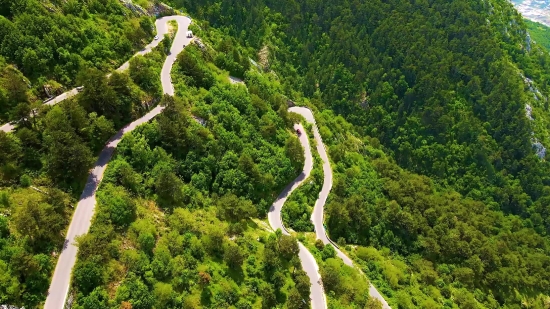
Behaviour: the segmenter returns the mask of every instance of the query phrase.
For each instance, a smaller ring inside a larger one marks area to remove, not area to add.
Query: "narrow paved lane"
[[[65,242],[65,246],[59,257],[54,273],[44,308],[49,309],[63,309],[70,285],[72,269],[76,261],[77,251],[75,244],[75,238],[88,232],[94,212],[96,202],[95,195],[109,161],[114,151],[124,134],[130,132],[140,125],[149,121],[164,110],[162,106],[158,106],[144,116],[121,129],[107,144],[100,154],[98,159],[90,173],[69,227]],[[161,39],[167,30],[166,23],[171,20],[178,21],[178,31],[171,47],[171,53],[165,61],[161,74],[162,86],[165,94],[173,95],[174,91],[170,78],[170,71],[175,58],[183,49],[184,44],[188,44],[190,40],[185,37],[190,22],[189,18],[182,16],[170,16],[156,20],[157,33]],[[159,43],[160,39],[148,45],[142,52],[146,53]],[[73,95],[72,90],[65,94],[64,99]],[[54,104],[63,100],[58,100]]]
[[[271,207],[267,217],[273,230],[281,229],[284,235],[290,235],[284,226],[281,216],[281,211],[285,202],[292,192],[302,184],[309,176],[313,167],[313,160],[309,141],[304,129],[301,124],[295,124],[294,129],[299,129],[302,133],[299,137],[300,142],[304,150],[305,159],[303,171],[296,179],[287,185],[277,198]],[[306,248],[303,244],[299,243],[299,255],[304,271],[309,275],[311,286],[311,304],[313,309],[323,309],[327,308],[326,300],[323,289],[320,283],[320,279],[319,268],[312,254]]]
[[[324,208],[327,198],[332,186],[332,172],[326,149],[319,132],[313,114],[310,109],[303,107],[292,107],[287,111],[296,113],[304,117],[306,121],[313,125],[313,132],[316,145],[316,149],[320,156],[323,162],[324,181],[319,197],[315,204],[311,219],[314,225],[317,239],[321,239],[325,245],[332,245],[336,251],[338,257],[342,259],[345,264],[353,267],[353,263],[351,259],[335,246],[329,239],[327,235],[323,224]],[[382,304],[384,309],[391,309],[387,302],[375,287],[370,283],[369,290],[369,294],[373,297],[379,300]]]

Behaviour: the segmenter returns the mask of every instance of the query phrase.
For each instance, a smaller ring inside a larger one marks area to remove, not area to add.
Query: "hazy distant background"
[[[547,26],[550,26],[550,0],[511,0],[517,9],[524,17],[534,21],[539,22]]]

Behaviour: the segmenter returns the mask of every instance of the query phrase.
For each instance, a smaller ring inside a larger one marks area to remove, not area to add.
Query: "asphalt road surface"
[[[306,132],[301,124],[295,124],[294,129],[299,129],[302,133],[299,137],[300,142],[304,150],[305,159],[303,171],[296,179],[286,186],[271,207],[267,217],[273,230],[281,229],[284,235],[290,235],[284,226],[281,217],[281,211],[286,200],[294,190],[300,186],[309,176],[313,167],[313,160],[308,138]],[[311,304],[313,309],[323,309],[327,308],[326,300],[323,289],[320,283],[320,277],[318,265],[311,253],[307,250],[305,246],[299,243],[299,256],[304,270],[309,275],[311,286]]]
[[[296,113],[304,117],[306,121],[313,125],[313,132],[316,143],[316,149],[322,159],[323,165],[324,179],[322,188],[318,199],[315,204],[311,219],[314,225],[317,239],[321,239],[325,245],[332,245],[336,251],[338,257],[342,259],[344,263],[352,267],[353,267],[353,261],[335,246],[329,239],[327,235],[323,224],[324,206],[332,186],[332,172],[326,149],[319,132],[312,112],[308,108],[302,107],[292,107],[287,111]],[[376,288],[370,283],[369,290],[370,296],[379,300],[382,304],[384,309],[391,309],[391,308]]]
[[[95,193],[102,179],[105,170],[117,145],[125,134],[132,131],[138,126],[149,121],[163,110],[162,106],[158,106],[142,117],[122,129],[110,140],[100,154],[98,159],[90,173],[69,227],[65,242],[65,246],[60,255],[54,273],[44,308],[49,309],[63,309],[70,285],[72,269],[76,261],[77,249],[75,242],[76,237],[87,233],[90,227],[96,202]],[[161,74],[162,86],[165,94],[173,95],[174,91],[170,76],[170,71],[175,58],[183,49],[183,44],[187,45],[191,39],[185,37],[191,20],[183,16],[171,16],[159,19],[155,22],[159,39],[154,41],[137,54],[144,54],[160,43],[161,39],[167,31],[166,23],[171,20],[178,22],[178,31],[172,45],[170,54],[165,61]],[[64,97],[51,104],[57,103],[76,94],[76,88],[58,97]],[[123,71],[128,68],[127,62],[121,67]]]

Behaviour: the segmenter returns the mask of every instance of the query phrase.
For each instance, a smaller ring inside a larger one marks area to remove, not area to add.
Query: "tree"
[[[16,135],[21,143],[22,163],[25,167],[32,169],[39,170],[42,166],[41,158],[42,154],[41,155],[40,151],[42,147],[41,141],[37,132],[33,130],[26,128],[21,128],[17,130]],[[2,143],[0,140],[0,144]]]
[[[130,66],[129,71],[130,77],[140,88],[149,93],[153,94],[158,97],[161,92],[161,86],[160,81],[157,75],[153,70],[150,64],[145,57],[141,56],[137,56],[130,59]]]
[[[132,309],[132,306],[130,302],[124,301],[122,303],[121,301],[120,309]]]
[[[240,269],[244,261],[244,257],[241,251],[240,247],[234,244],[230,243],[230,244],[226,245],[226,247],[224,250],[224,259],[228,266],[235,269]]]
[[[13,222],[18,233],[27,237],[34,248],[38,249],[45,248],[53,244],[59,243],[63,239],[61,232],[65,225],[65,220],[63,216],[55,211],[55,208],[51,205],[40,200],[34,197],[29,197],[28,199],[24,199],[20,205],[16,207],[13,216]]]
[[[75,285],[81,293],[87,294],[91,293],[95,288],[103,284],[103,275],[101,265],[101,257],[96,255],[91,257],[84,261],[78,261],[75,266],[73,275],[75,283]]]
[[[182,189],[184,185],[181,179],[178,178],[174,173],[167,171],[161,173],[156,182],[155,186],[155,190],[157,194],[158,198],[158,202],[160,206],[168,210],[174,209],[174,208],[182,206],[183,200],[183,196]]]
[[[5,303],[19,304],[20,300],[21,290],[20,285],[16,277],[10,272],[7,264],[2,260],[0,260],[0,302]]]
[[[174,292],[172,286],[169,284],[161,282],[159,282],[154,285],[154,289],[153,294],[156,301],[156,307],[161,308],[167,308],[173,300],[174,296]]]
[[[0,131],[0,179],[3,183],[7,183],[12,182],[16,180],[20,174],[20,164],[22,148],[19,140],[12,135]]]
[[[115,71],[111,75],[108,80],[108,84],[113,90],[116,94],[118,99],[117,112],[119,116],[119,122],[114,123],[119,127],[130,122],[132,118],[133,107],[137,100],[139,100],[133,92],[133,87],[135,86],[131,80],[128,74]]]
[[[292,288],[289,293],[288,296],[288,300],[287,307],[290,309],[301,309],[306,308],[308,307],[309,299],[305,300],[296,288]]]
[[[201,308],[200,298],[198,297],[185,297],[183,301],[183,309],[197,309]]]
[[[328,258],[325,262],[324,266],[320,270],[321,277],[323,281],[323,285],[327,291],[338,291],[341,281],[340,275],[341,267],[341,262],[333,258]]]
[[[79,300],[79,307],[77,308],[87,309],[104,308],[108,307],[108,303],[109,297],[106,291],[101,287],[97,287],[88,295]]]
[[[302,298],[307,299],[306,300],[310,298],[311,287],[311,283],[309,279],[309,277],[305,271],[301,269],[299,269],[299,270],[295,272],[294,277],[295,287],[302,297]]]
[[[11,103],[11,107],[15,107],[17,104],[22,103],[28,102],[28,97],[27,92],[28,88],[24,78],[13,67],[9,67],[4,70],[3,74],[4,80],[3,84],[7,92],[8,98],[8,102]]]
[[[321,252],[322,259],[325,260],[327,259],[336,257],[336,252],[333,246],[331,245],[327,245],[325,246],[324,246],[322,251]]]
[[[211,277],[208,273],[203,271],[199,271],[198,275],[199,279],[199,284],[203,287],[207,286],[210,282],[211,281]]]
[[[122,186],[134,194],[140,193],[142,190],[142,179],[141,175],[134,171],[132,167],[128,162],[123,159],[119,157],[120,158],[116,158],[109,163],[109,169],[106,170],[103,182],[110,182]]]
[[[86,129],[91,148],[95,152],[101,150],[107,141],[116,133],[113,123],[104,116],[98,117],[96,113],[94,112],[89,114],[90,124]]]
[[[279,251],[281,255],[284,259],[289,260],[293,258],[294,256],[298,255],[300,249],[297,241],[294,237],[286,235],[282,235],[279,239],[278,241]]]
[[[163,113],[158,117],[159,131],[162,147],[174,155],[175,158],[183,158],[187,153],[190,147],[188,132],[191,124],[191,120],[190,116],[186,110],[183,102],[180,100],[171,96],[165,95],[162,99],[160,104],[166,107]]]
[[[170,54],[170,50],[172,46],[172,41],[173,41],[170,35],[165,33],[163,39],[161,43],[163,47],[163,50],[166,55],[168,55]]]
[[[46,148],[46,171],[51,178],[58,183],[67,185],[75,182],[75,179],[80,179],[86,172],[92,161],[91,153],[80,138],[75,134],[74,129],[69,126],[69,121],[59,106],[55,106],[46,116],[45,123],[45,128],[43,137]]]
[[[155,245],[156,240],[154,235],[152,233],[148,232],[144,232],[139,234],[138,239],[139,248],[147,254],[152,256],[153,249]]]
[[[154,257],[151,264],[151,268],[154,274],[157,279],[162,280],[168,277],[172,271],[171,268],[172,264],[171,263],[172,258],[169,250],[166,246],[162,245],[158,245],[154,251]],[[165,290],[167,287],[162,288]]]
[[[259,287],[259,295],[261,296],[262,300],[262,308],[273,308],[273,307],[276,302],[276,296],[275,291],[272,285],[264,281],[262,281]]]
[[[120,187],[116,187],[108,183],[104,189],[98,195],[100,203],[100,207],[104,208],[110,216],[111,221],[116,227],[123,228],[127,228],[134,220],[136,216],[136,204],[128,194],[124,188]]]
[[[322,251],[323,250],[325,246],[322,240],[321,239],[317,239],[315,242],[315,246],[318,250]]]
[[[130,275],[129,278],[125,279],[124,281],[117,291],[116,299],[120,302],[124,300],[128,301],[132,306],[133,309],[151,309],[154,304],[154,297],[142,280],[134,275]]]
[[[113,121],[118,127],[122,124],[122,116],[120,112],[120,102],[114,89],[109,85],[109,81],[103,72],[95,69],[89,69],[81,73],[78,79],[84,88],[79,97],[79,101],[88,113],[94,112],[100,116],[104,116]]]
[[[179,67],[182,73],[189,77],[188,82],[191,86],[200,87],[207,89],[210,89],[214,84],[214,77],[210,71],[204,67],[201,51],[193,45],[185,49],[178,55],[177,59]]]
[[[280,291],[284,286],[286,282],[286,278],[284,274],[279,270],[278,270],[273,273],[273,274],[270,281],[273,285],[276,291]]]
[[[223,196],[217,201],[217,205],[219,216],[223,219],[229,220],[234,222],[239,220],[248,218],[256,215],[256,209],[250,200],[239,198],[233,194],[228,194]]]

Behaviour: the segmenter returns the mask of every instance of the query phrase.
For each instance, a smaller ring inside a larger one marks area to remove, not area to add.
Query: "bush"
[[[25,174],[20,177],[20,183],[22,187],[29,187],[32,183],[32,179],[26,174]]]

